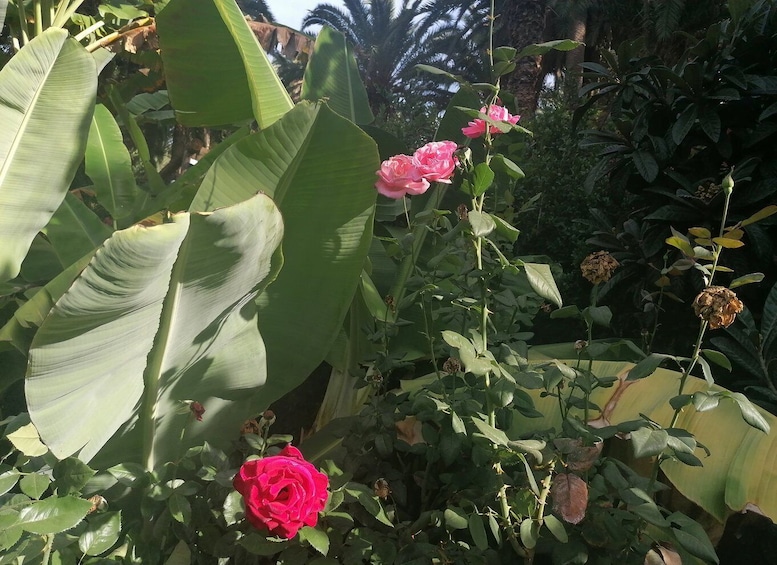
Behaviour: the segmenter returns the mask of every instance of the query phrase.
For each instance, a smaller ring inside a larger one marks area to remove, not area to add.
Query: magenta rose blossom
[[[413,162],[421,174],[423,178],[430,182],[439,182],[448,184],[452,183],[450,179],[454,172],[458,160],[454,157],[454,153],[457,148],[456,143],[451,141],[441,141],[439,142],[431,142],[416,150],[413,156]]]
[[[421,174],[412,157],[401,154],[382,162],[381,167],[377,174],[379,178],[375,185],[379,193],[390,198],[397,199],[403,198],[406,194],[421,195],[429,188],[430,184]]]
[[[503,121],[515,125],[520,119],[520,115],[511,115],[505,107],[493,104],[488,107],[488,112],[486,112],[486,107],[481,107],[480,112],[485,114],[494,121]],[[470,122],[467,127],[462,128],[462,133],[466,136],[473,139],[481,136],[486,133],[486,126],[488,125],[486,121],[478,118]],[[490,134],[497,134],[502,133],[496,126],[490,126]]]
[[[286,539],[292,539],[303,526],[315,526],[318,519],[318,513],[324,509],[328,496],[329,478],[305,460],[297,448],[288,445],[278,455],[244,462],[233,481],[233,486],[244,498],[247,519],[256,528]]]

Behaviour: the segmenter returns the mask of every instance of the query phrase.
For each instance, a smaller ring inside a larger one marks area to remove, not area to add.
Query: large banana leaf
[[[700,443],[708,447],[712,455],[696,454],[702,459],[703,467],[692,467],[674,462],[663,462],[662,469],[675,487],[685,496],[721,521],[733,511],[756,509],[773,520],[777,520],[777,418],[762,410],[758,410],[771,426],[771,431],[768,435],[751,427],[744,421],[736,404],[729,400],[722,400],[718,407],[708,412],[698,412],[691,407],[685,407],[676,426],[690,431]],[[592,418],[595,425],[612,425],[636,419],[642,414],[663,425],[668,426],[674,413],[668,401],[677,394],[680,372],[660,368],[648,377],[634,381],[626,381],[626,375],[635,364],[609,361],[594,361],[592,369],[597,376],[617,376],[619,380],[614,387],[596,390],[590,400],[603,409],[603,413],[594,414]],[[539,419],[516,418],[515,427],[523,433],[560,426],[557,399],[550,397],[541,398],[537,392],[533,397],[537,409],[546,416]],[[686,394],[708,390],[706,380],[690,377],[684,390]],[[712,390],[724,390],[714,386]],[[576,361],[567,361],[573,366]]]
[[[0,30],[1,32],[4,25],[4,21],[8,3],[8,0],[0,0]]]
[[[314,49],[305,71],[301,93],[302,99],[313,101],[325,99],[332,110],[358,124],[367,124],[375,120],[368,102],[366,90],[361,80],[352,47],[347,43],[343,34],[324,26],[317,36]]]
[[[149,470],[180,455],[182,432],[189,422],[185,441],[192,441],[201,430],[234,437],[242,421],[253,413],[250,398],[265,380],[264,350],[256,323],[255,298],[262,282],[274,272],[272,258],[283,232],[281,215],[271,200],[262,194],[238,204],[209,214],[176,214],[170,222],[152,227],[136,226],[114,233],[52,310],[34,337],[30,351],[26,388],[29,413],[44,442],[59,459],[76,453],[84,460],[90,460],[118,430],[122,431],[111,443],[112,462],[140,459]],[[209,423],[193,422],[186,410],[186,400],[195,400],[207,407]],[[220,355],[228,346],[232,355]]]
[[[97,80],[94,59],[62,29],[51,28],[32,40],[0,70],[0,239],[0,282],[15,277],[35,235],[45,226],[62,201],[83,155],[94,104]]]
[[[188,126],[218,126],[256,119],[261,128],[267,127],[292,108],[293,103],[234,0],[171,0],[157,17],[157,27],[169,96],[179,122]]]
[[[101,245],[111,235],[112,230],[101,221],[84,203],[68,191],[65,199],[43,231],[50,242],[63,268],[68,267]]]
[[[379,162],[375,143],[356,126],[322,105],[303,102],[269,128],[239,141],[223,153],[213,164],[192,203],[190,210],[209,210],[241,201],[260,191],[272,196],[284,216],[285,234],[283,243],[284,267],[276,283],[259,297],[259,324],[267,345],[269,379],[262,391],[263,403],[270,403],[301,383],[325,357],[338,333],[357,286],[371,238],[372,219],[376,195],[373,185]]]
[[[132,223],[133,209],[137,194],[137,190],[130,155],[123,141],[122,132],[110,111],[100,103],[95,109],[90,128],[85,156],[85,171],[94,184],[94,191],[99,202],[106,208],[120,228],[126,227]]]

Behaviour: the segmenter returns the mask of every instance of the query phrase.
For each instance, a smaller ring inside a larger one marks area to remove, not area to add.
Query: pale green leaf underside
[[[35,38],[10,60],[0,73],[0,202],[0,282],[15,277],[34,237],[47,223],[62,201],[83,155],[89,124],[93,110],[97,79],[94,60],[65,30],[51,28]]]
[[[270,402],[301,383],[325,357],[338,333],[357,286],[371,237],[372,218],[376,194],[373,186],[379,162],[375,143],[356,126],[325,106],[302,102],[270,128],[239,141],[220,156],[206,176],[191,206],[190,210],[209,210],[246,199],[259,190],[274,198],[284,216],[285,232],[283,244],[284,266],[277,281],[259,297],[259,324],[267,346],[269,379],[261,394],[264,404]]]
[[[244,398],[264,382],[263,347],[254,322],[253,302],[261,281],[271,272],[271,260],[283,234],[281,215],[269,198],[259,195],[244,202],[206,215],[184,213],[173,216],[172,222],[148,228],[139,225],[114,233],[55,306],[36,335],[31,346],[26,388],[29,412],[45,443],[60,458],[79,453],[80,459],[90,460],[118,429],[131,436],[126,448],[116,439],[118,460],[141,460],[151,469],[161,460],[172,460],[180,447],[178,439],[187,419],[176,414],[183,400],[197,400],[207,405],[211,397]],[[234,338],[245,344],[244,359],[233,363],[218,361],[219,350]],[[215,383],[207,371],[215,365],[222,377]],[[253,328],[252,341],[242,338],[247,328]]]
[[[67,193],[66,198],[54,214],[48,224],[43,231],[51,244],[63,268],[68,267],[101,245],[111,235],[112,230],[101,221],[84,203],[71,193]]]
[[[171,0],[156,18],[169,95],[179,123],[189,126],[215,126],[243,122],[255,119],[261,128],[267,127],[292,108],[293,103],[234,0],[200,0],[196,2],[185,0]]]
[[[98,200],[118,223],[120,227],[126,227],[132,215],[137,190],[130,155],[123,141],[122,133],[111,112],[104,105],[98,104],[95,109],[90,128],[85,155],[85,171],[94,184],[94,191]]]

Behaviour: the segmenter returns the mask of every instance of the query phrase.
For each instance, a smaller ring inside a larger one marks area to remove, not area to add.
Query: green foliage
[[[662,241],[669,236],[669,225],[682,232],[691,227],[715,231],[720,222],[726,200],[719,179],[731,170],[738,189],[731,198],[728,214],[735,221],[744,221],[772,201],[775,190],[774,148],[775,115],[770,109],[776,103],[771,55],[774,51],[775,12],[772,3],[756,1],[745,9],[737,8],[736,19],[717,22],[676,62],[662,62],[652,55],[645,55],[645,46],[640,41],[622,44],[616,52],[603,53],[603,64],[585,63],[587,84],[581,89],[586,99],[579,114],[605,103],[611,117],[607,128],[586,130],[581,146],[598,149],[598,162],[591,170],[585,185],[591,191],[598,180],[605,180],[611,195],[630,193],[638,195],[632,205],[635,210],[623,224],[600,220],[597,234],[589,243],[611,251],[618,260],[629,268],[602,293],[618,292],[609,299],[625,318],[629,306],[643,311],[632,315],[633,321],[620,320],[619,327],[650,331],[654,320],[659,293],[687,302],[699,289],[698,273],[675,261],[680,254],[665,254]],[[741,243],[748,243],[748,248],[728,265],[742,273],[759,271],[773,253],[773,219],[754,225],[742,225]],[[671,264],[685,273],[684,277],[667,276],[662,270]],[[664,342],[663,346],[679,350],[682,344]],[[747,291],[758,303],[764,298],[751,291]],[[767,281],[773,281],[774,271],[766,271]],[[677,317],[671,305],[666,316]]]

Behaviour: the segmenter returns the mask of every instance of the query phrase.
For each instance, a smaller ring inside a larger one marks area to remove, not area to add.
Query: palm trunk
[[[574,101],[577,97],[577,93],[582,84],[582,69],[580,65],[584,62],[585,56],[585,46],[582,45],[566,53],[565,62],[565,70],[566,76],[565,80],[568,99]],[[571,29],[571,39],[582,43],[585,42],[587,29],[587,16],[586,12],[578,13],[575,16]]]
[[[502,4],[501,16],[510,45],[520,50],[528,45],[542,42],[545,25],[545,19],[547,4],[547,0],[505,0]],[[518,111],[527,118],[533,117],[536,109],[540,90],[542,85],[541,57],[523,57],[517,63],[516,69],[510,74],[505,77],[505,88],[515,96]]]

